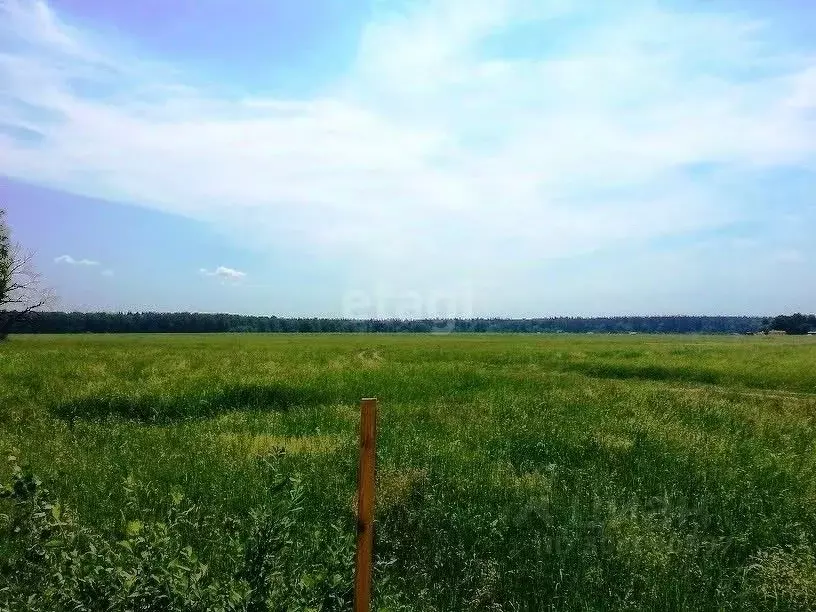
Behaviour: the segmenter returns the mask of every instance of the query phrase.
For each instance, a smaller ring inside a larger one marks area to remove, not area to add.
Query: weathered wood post
[[[357,532],[357,546],[355,575],[354,612],[369,612],[371,592],[373,543],[373,527],[375,500],[375,475],[377,398],[365,398],[361,400],[360,439],[360,446],[357,499],[358,503]]]

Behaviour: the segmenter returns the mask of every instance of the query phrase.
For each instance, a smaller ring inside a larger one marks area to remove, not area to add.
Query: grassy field
[[[0,464],[0,610],[337,610],[350,608],[355,506],[357,401],[364,395],[380,397],[375,586],[377,610],[546,610],[815,609],[816,601],[816,338],[607,336],[163,335],[133,336],[16,337],[0,346],[0,452],[10,459]]]

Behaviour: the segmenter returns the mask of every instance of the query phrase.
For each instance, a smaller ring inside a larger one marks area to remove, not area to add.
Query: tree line
[[[803,335],[812,332],[816,332],[816,315],[811,314],[807,315],[799,313],[789,315],[781,315],[766,321],[763,327],[765,331],[776,330],[782,331],[792,335]]]
[[[805,334],[816,330],[816,315],[781,315],[773,318],[710,316],[593,317],[560,317],[519,319],[497,318],[475,318],[450,320],[422,319],[418,320],[386,319],[295,318],[182,312],[172,313],[148,312],[57,312],[40,310],[53,300],[53,292],[42,286],[39,275],[32,266],[32,253],[12,242],[10,230],[5,220],[5,211],[0,207],[0,341],[10,333],[215,333],[221,332],[296,333],[412,332],[417,333],[472,332],[479,333],[721,333],[752,333],[780,330],[790,334]]]
[[[632,316],[584,318],[580,317],[557,317],[518,319],[498,318],[475,318],[450,320],[420,319],[415,320],[385,319],[298,318],[181,312],[173,313],[151,312],[70,312],[36,311],[15,320],[10,329],[12,333],[191,333],[251,332],[264,333],[344,333],[367,332],[394,333],[441,333],[445,332],[472,333],[685,333],[712,334],[735,333],[741,334],[759,332],[772,321],[758,317],[740,316]]]

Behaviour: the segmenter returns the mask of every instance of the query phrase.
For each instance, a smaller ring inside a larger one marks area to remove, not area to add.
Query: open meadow
[[[358,402],[364,395],[380,399],[374,593],[379,610],[545,610],[816,609],[816,338],[712,336],[500,335],[228,335],[17,336],[0,346],[0,478],[0,610],[345,610],[350,609],[355,526]]]

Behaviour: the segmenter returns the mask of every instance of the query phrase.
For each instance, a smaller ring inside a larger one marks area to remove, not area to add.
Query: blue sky
[[[59,308],[191,310],[291,315],[417,316],[432,315],[763,314],[816,308],[816,2],[762,0],[582,2],[575,0],[377,0],[114,2],[99,0],[0,0],[0,194],[16,239],[35,251],[39,269],[60,298]]]

